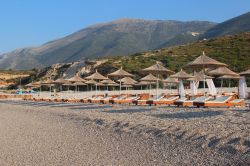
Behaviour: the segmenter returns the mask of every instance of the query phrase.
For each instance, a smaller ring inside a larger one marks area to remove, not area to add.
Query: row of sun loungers
[[[132,95],[118,95],[110,96],[98,95],[90,97],[80,98],[72,98],[74,97],[64,98],[57,97],[49,98],[50,97],[44,98],[46,97],[40,98],[34,98],[33,100],[37,101],[56,102],[67,102],[78,103],[76,102],[83,103],[96,103],[109,104],[107,103],[114,104],[123,104],[146,105],[174,105],[180,107],[235,107],[242,107],[246,104],[245,103],[244,99],[238,99],[236,94],[234,93],[232,94],[226,94],[215,96],[207,96],[201,95],[193,96],[179,97],[178,95],[174,94],[163,95],[157,96],[152,96],[148,94]]]

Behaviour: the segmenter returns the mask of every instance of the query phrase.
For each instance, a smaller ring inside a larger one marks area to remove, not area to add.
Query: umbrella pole
[[[121,95],[121,78],[119,82],[120,84],[120,90],[119,94]]]
[[[172,95],[172,83],[170,83],[170,92]]]
[[[206,90],[205,87],[205,80],[206,82],[205,73],[205,69],[203,64],[203,72],[204,78],[203,82],[204,90],[204,97],[205,95]]]
[[[157,75],[157,79],[156,92],[156,96],[158,96],[158,92],[159,82],[159,74]]]
[[[223,79],[221,79],[221,93],[222,91],[223,83]]]
[[[151,95],[151,82],[150,84],[149,91],[149,95]]]
[[[51,95],[51,83],[50,85],[50,97]]]
[[[96,92],[95,90],[95,95],[97,95],[97,83],[96,85],[96,90],[95,88]]]

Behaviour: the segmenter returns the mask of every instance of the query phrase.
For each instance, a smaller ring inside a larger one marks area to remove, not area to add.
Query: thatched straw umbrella
[[[250,69],[247,70],[240,73],[239,74],[243,76],[250,76]]]
[[[42,84],[40,85],[49,85],[50,91],[50,97],[51,95],[51,91],[53,83],[54,85],[53,80],[49,79],[40,83]]]
[[[205,73],[205,68],[210,68],[223,67],[228,66],[224,63],[222,63],[207,56],[206,56],[204,51],[202,52],[204,53],[193,61],[187,64],[186,67],[193,68],[200,68],[204,71],[202,72]],[[205,82],[206,78],[204,76],[204,84],[203,82],[204,90],[204,96],[205,94]]]
[[[190,81],[190,87],[192,95],[196,95],[197,93],[198,88],[199,84],[200,81],[204,81],[204,77],[206,81],[207,79],[211,79],[215,78],[207,75],[204,75],[206,74],[202,71],[198,72],[194,72],[194,77],[188,79],[186,80]]]
[[[217,78],[220,79],[221,79],[221,88],[222,88],[223,81],[222,80],[226,79],[229,80],[229,88],[231,87],[230,83],[231,85],[230,81],[231,79],[235,80],[239,80],[241,77],[240,76],[228,75],[224,75]]]
[[[151,83],[148,85],[150,85],[149,94],[151,94],[151,84],[153,83],[157,83],[158,79],[158,78],[151,74],[151,73],[146,76],[140,79],[140,81],[143,81]]]
[[[186,95],[185,94],[184,90],[183,81],[181,80],[186,79],[194,77],[193,76],[189,74],[188,74],[182,69],[177,73],[176,74],[169,76],[172,78],[177,78],[179,81],[179,88],[178,86],[179,94],[182,96]]]
[[[121,85],[122,81],[121,83],[121,78],[126,77],[133,77],[135,76],[122,69],[122,67],[116,71],[107,75],[110,77],[115,77],[120,78],[119,82],[120,86],[120,95],[121,93]]]
[[[99,83],[102,83],[107,86],[107,90],[108,90],[108,86],[119,86],[117,83],[112,80],[108,79],[107,80],[103,80]]]
[[[226,67],[219,67],[219,68],[212,70],[208,72],[209,74],[214,75],[220,76],[224,75],[239,76],[239,74],[231,70]]]
[[[170,78],[184,79],[192,78],[195,77],[191,75],[186,73],[182,68],[180,71],[170,76]]]
[[[68,79],[65,80],[75,83],[73,82],[86,82],[86,80],[77,75],[76,75]]]
[[[79,86],[83,86],[88,85],[82,82],[76,82],[72,84],[75,86],[76,91],[79,91]]]
[[[64,84],[68,84],[71,82],[67,80],[62,78],[60,78],[52,82],[55,83],[53,84],[60,85],[60,91],[62,91],[62,85]]]
[[[232,79],[232,77],[236,77],[240,76],[239,74],[234,72],[234,71],[231,70],[226,67],[219,67],[219,68],[209,71],[208,73],[212,75],[219,76],[224,76],[224,77],[224,79],[228,79],[229,81],[229,85],[230,83],[230,78],[229,80],[230,75]],[[219,78],[221,79],[221,88],[222,90],[223,81],[223,77]],[[227,75],[225,76],[223,75]]]
[[[108,78],[102,75],[96,70],[95,73],[94,73],[91,75],[87,77],[84,78],[87,80],[93,80],[97,81],[96,86],[96,94],[97,92],[97,87],[98,85],[97,84],[98,82],[103,80],[107,80]]]
[[[92,90],[92,85],[96,85],[97,83],[97,82],[93,80],[89,80],[84,83],[91,86],[91,92]]]
[[[74,83],[72,83],[68,82],[70,83],[65,83],[61,85],[64,86],[68,87],[68,91],[69,91],[69,87],[74,87],[75,86]]]
[[[102,75],[96,70],[95,73],[94,73],[91,75],[84,78],[87,80],[107,80],[108,78]]]
[[[39,87],[40,87],[39,89],[40,91],[39,92],[41,95],[41,88],[42,84],[41,83],[43,82],[40,81],[36,81],[38,82],[33,82],[32,85]]]
[[[164,80],[162,81],[165,83],[170,84],[170,90],[172,94],[172,85],[174,84],[178,84],[179,82],[177,78],[173,78],[169,77]]]
[[[133,79],[129,77],[125,77],[123,78],[119,80],[117,80],[123,84],[121,85],[125,85],[122,87],[126,87],[126,89],[129,87],[131,87],[137,83],[138,82]]]
[[[82,78],[78,75],[76,75],[74,76],[69,79],[65,79],[68,81],[74,83],[82,83],[86,82],[86,80]],[[77,84],[73,85],[76,86],[75,91],[76,93],[77,91],[78,87],[77,89],[78,85]]]
[[[151,86],[151,82],[143,81],[141,81],[136,84],[134,85],[137,86],[141,86],[141,91],[142,89],[142,87],[145,86]]]
[[[142,70],[142,72],[151,73],[151,74],[155,74],[157,75],[157,79],[156,84],[157,84],[156,91],[156,95],[158,96],[159,78],[159,75],[170,75],[174,73],[174,72],[166,68],[158,62],[156,62],[156,64]]]
[[[25,85],[25,87],[32,87],[30,88],[35,87],[39,87],[40,85],[33,84],[33,82],[30,83]]]

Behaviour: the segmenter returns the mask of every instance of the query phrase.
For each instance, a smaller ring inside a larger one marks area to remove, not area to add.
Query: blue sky
[[[97,23],[104,22],[126,17],[127,18],[158,19],[159,20],[178,20],[182,21],[199,20],[206,20],[216,22],[221,22],[244,13],[250,11],[250,0],[0,0],[0,53],[6,52],[18,48],[33,46],[38,46],[48,41],[56,39],[72,33],[90,25]]]

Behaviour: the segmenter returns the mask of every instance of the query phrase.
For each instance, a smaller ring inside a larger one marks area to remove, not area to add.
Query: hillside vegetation
[[[202,54],[202,51],[205,51],[206,55],[207,55],[217,60],[225,63],[229,65],[229,68],[237,72],[242,71],[250,67],[250,32],[246,32],[237,35],[220,37],[215,39],[205,40],[188,44],[169,48],[165,48],[157,50],[144,52],[135,54],[131,56],[123,57],[118,57],[108,58],[108,61],[100,66],[99,67],[100,71],[105,74],[118,68],[122,66],[130,72],[134,73],[155,63],[155,61],[161,61],[165,66],[174,71],[178,71],[182,68],[189,62],[193,60],[197,57]]]

